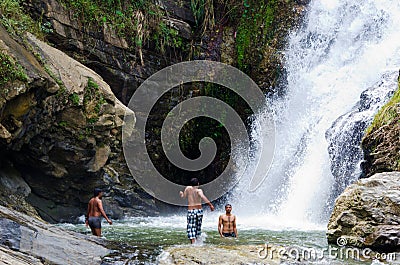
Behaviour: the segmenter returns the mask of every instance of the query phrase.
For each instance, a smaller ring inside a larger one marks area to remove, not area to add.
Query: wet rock
[[[366,90],[360,96],[360,101],[347,113],[338,118],[332,125],[326,133],[326,138],[330,144],[328,148],[331,164],[331,172],[335,179],[332,196],[330,200],[333,204],[334,199],[338,197],[348,185],[358,179],[361,174],[360,162],[364,157],[363,151],[360,144],[366,129],[372,121],[374,116],[378,111],[388,100],[397,87],[397,81],[398,73],[396,71],[386,73],[382,76],[382,80]]]
[[[100,264],[103,257],[111,252],[105,247],[103,242],[91,236],[86,236],[58,228],[31,217],[8,209],[4,207],[0,206],[0,262],[12,262],[10,264]]]
[[[14,251],[8,248],[7,248],[0,246],[0,261],[2,264],[23,265],[38,265],[45,264],[39,259],[21,252]]]
[[[392,251],[400,251],[400,172],[388,172],[376,174],[369,178],[360,180],[346,188],[344,192],[337,198],[336,203],[329,221],[327,234],[328,242],[336,244],[339,237],[346,239],[348,245],[379,250]]]
[[[180,264],[190,265],[201,264],[237,265],[242,264],[280,264],[279,259],[272,259],[268,257],[265,258],[260,258],[259,254],[261,249],[261,257],[265,255],[263,251],[264,246],[249,245],[227,246],[192,246],[189,245],[185,246],[167,247],[162,254],[158,257],[157,261],[159,265]]]
[[[364,154],[364,158],[365,160],[362,165],[363,177],[369,177],[376,173],[390,171],[400,171],[400,147],[399,143],[400,127],[400,119],[399,90],[400,84],[398,79],[397,83],[394,87],[394,93],[390,101],[384,106],[381,109],[375,117],[373,122],[366,132],[361,144]]]

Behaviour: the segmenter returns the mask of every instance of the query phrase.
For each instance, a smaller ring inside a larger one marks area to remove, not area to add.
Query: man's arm
[[[233,225],[234,232],[236,236],[237,239],[238,235],[238,234],[236,226],[236,216],[234,216]]]
[[[98,205],[99,211],[100,211],[102,215],[111,226],[112,222],[107,216],[104,210],[102,205],[102,201],[100,200],[98,200]]]
[[[187,194],[186,190],[187,192],[187,188],[185,188],[184,192],[180,191],[179,194],[180,192],[180,197],[182,198],[186,198]]]
[[[85,217],[85,225],[87,226],[90,224],[88,222],[89,214],[91,210],[91,205],[89,200],[87,211],[87,213]]]
[[[205,203],[209,205],[211,211],[214,211],[214,206],[212,204],[204,194],[202,190],[200,188],[198,192],[198,193],[201,198]]]
[[[222,215],[219,216],[218,227],[218,231],[221,237],[223,237],[222,230],[223,223],[222,216]]]

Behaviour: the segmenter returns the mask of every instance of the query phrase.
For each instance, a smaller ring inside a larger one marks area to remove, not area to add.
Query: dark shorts
[[[189,239],[193,239],[199,237],[201,234],[201,227],[202,223],[203,211],[202,209],[195,209],[191,210],[188,210],[187,215],[187,235]]]
[[[233,232],[229,233],[222,233],[224,237],[236,237],[236,234]]]
[[[91,216],[93,217],[89,217],[88,221],[90,228],[94,228],[97,229],[101,228],[101,219],[100,215],[99,217],[95,217]]]

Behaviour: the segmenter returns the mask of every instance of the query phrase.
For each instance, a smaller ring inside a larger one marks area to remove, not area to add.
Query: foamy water
[[[255,192],[248,192],[249,180],[254,177],[251,172],[241,179],[239,185],[232,191],[231,200],[239,216],[248,221],[248,226],[269,227],[285,229],[289,228],[306,229],[325,226],[328,218],[325,209],[333,202],[329,201],[334,181],[330,168],[330,162],[328,152],[328,142],[325,137],[326,132],[336,119],[352,109],[359,99],[362,92],[385,79],[385,73],[396,71],[400,68],[400,32],[398,28],[400,21],[400,2],[388,0],[377,1],[371,0],[354,1],[346,0],[314,0],[310,4],[304,26],[290,36],[289,44],[285,54],[288,77],[287,95],[283,98],[268,102],[274,113],[276,120],[276,147],[274,161],[265,181]],[[258,141],[262,142],[263,123],[261,119],[254,127],[256,137],[260,137]],[[371,112],[367,120],[376,112]]]

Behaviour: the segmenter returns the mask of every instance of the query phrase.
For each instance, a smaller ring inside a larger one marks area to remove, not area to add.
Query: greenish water
[[[254,245],[265,246],[265,244],[274,248],[283,247],[287,247],[299,249],[310,248],[315,249],[321,258],[303,260],[302,262],[282,261],[282,264],[376,264],[392,264],[395,262],[380,262],[371,260],[361,261],[357,261],[347,257],[344,253],[345,248],[339,248],[336,246],[329,246],[327,243],[324,230],[317,227],[313,230],[309,229],[305,231],[291,229],[287,228],[270,230],[268,227],[251,227],[247,225],[245,220],[238,224],[239,237],[235,239],[220,238],[217,229],[217,215],[210,215],[205,217],[203,224],[203,244],[216,246],[221,245]],[[109,240],[127,244],[131,246],[125,256],[129,256],[130,264],[157,264],[157,258],[162,252],[165,247],[177,245],[189,245],[189,241],[186,236],[186,220],[184,215],[173,215],[175,216],[155,217],[148,217],[132,218],[121,221],[116,221],[111,226],[103,222],[103,236]],[[65,224],[64,227],[83,233],[88,234],[91,231],[82,224],[75,225]],[[329,257],[328,251],[331,251],[334,256]]]

